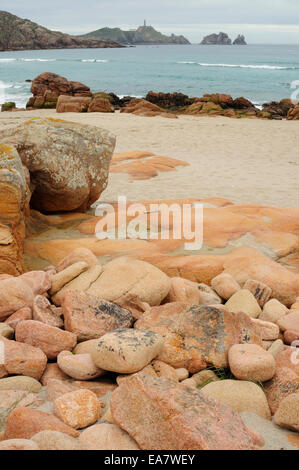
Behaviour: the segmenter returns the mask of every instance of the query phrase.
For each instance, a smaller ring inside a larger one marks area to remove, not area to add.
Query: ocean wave
[[[0,62],[12,62],[17,60],[13,58],[0,58]]]
[[[186,65],[190,64],[191,65],[196,64],[197,66],[197,62],[191,61],[180,61],[176,63],[181,64],[188,64]]]
[[[81,59],[81,62],[84,62],[97,63],[95,62],[100,63],[107,63],[108,61],[109,60],[99,59]]]
[[[211,63],[202,63],[191,61],[180,61],[176,63],[179,64],[183,64],[198,65],[202,67],[219,67],[226,68],[224,67],[233,68],[243,68],[256,69],[277,70],[295,70],[299,69],[299,67],[293,66],[283,66],[265,65],[267,64],[259,65],[251,65],[239,64]]]
[[[54,62],[57,60],[55,59],[48,59],[32,58],[21,58],[20,61],[25,62]]]
[[[119,99],[122,99],[126,97],[127,96],[131,96],[129,97],[134,98],[141,99],[145,97],[141,95],[130,95],[126,94],[128,95],[117,95]]]
[[[4,82],[0,81],[0,88],[1,90],[11,88],[13,87],[13,84],[11,84]]]

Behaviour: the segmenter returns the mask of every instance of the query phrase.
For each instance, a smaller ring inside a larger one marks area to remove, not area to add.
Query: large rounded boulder
[[[97,200],[107,185],[110,160],[115,146],[115,136],[106,130],[91,126],[74,123],[51,118],[34,118],[15,128],[6,129],[0,132],[0,139],[2,143],[12,145],[17,149],[23,164],[30,171],[32,196],[31,205],[38,210],[50,212],[57,211],[85,211],[91,204]]]

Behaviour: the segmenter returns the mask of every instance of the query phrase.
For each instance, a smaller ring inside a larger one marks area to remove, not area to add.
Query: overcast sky
[[[23,18],[27,18],[51,29],[55,29],[72,34],[82,34],[106,26],[117,26],[128,29],[139,26],[146,17],[148,23],[165,33],[185,34],[193,42],[199,42],[204,35],[214,32],[224,31],[233,36],[243,32],[250,43],[284,43],[299,44],[299,0],[82,0],[17,0],[0,0],[0,9],[8,11]]]

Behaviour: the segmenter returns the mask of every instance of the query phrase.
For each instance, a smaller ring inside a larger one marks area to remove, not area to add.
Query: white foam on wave
[[[17,60],[13,58],[12,58],[2,58],[1,57],[0,62],[12,62]]]
[[[5,89],[11,88],[13,85],[14,84],[10,84],[5,82],[0,81],[0,89],[4,90]]]
[[[277,66],[269,65],[255,65],[235,64],[216,64],[202,63],[198,63],[198,65],[205,67],[219,67],[240,68],[259,69],[280,70],[287,70],[296,69],[296,67]]]
[[[15,102],[18,107],[25,107],[26,103],[30,96],[30,83],[22,82],[8,82],[0,81],[0,104],[7,102]]]
[[[193,65],[198,65],[204,67],[218,67],[239,68],[259,69],[278,70],[295,70],[299,68],[295,66],[277,66],[264,64],[262,65],[255,65],[237,64],[215,63],[203,63],[192,61],[180,61],[176,63],[178,64]]]
[[[138,95],[117,95],[119,99],[122,99],[126,97],[126,96],[130,96],[131,98],[135,98],[140,99],[144,98],[144,96]]]
[[[55,59],[49,59],[33,58],[21,58],[20,60],[24,62],[53,62],[57,60]]]
[[[193,64],[198,64],[196,62],[192,61],[180,61],[176,63],[180,64],[184,64],[188,65],[188,64],[192,65]]]

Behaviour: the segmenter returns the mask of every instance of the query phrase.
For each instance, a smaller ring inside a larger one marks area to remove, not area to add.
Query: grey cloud
[[[48,27],[71,33],[82,33],[105,26],[120,26],[125,24],[131,27],[139,26],[145,17],[152,25],[164,25],[166,30],[168,25],[174,25],[173,32],[181,32],[187,35],[191,25],[197,24],[201,25],[200,30],[206,32],[205,24],[215,25],[215,30],[222,28],[226,25],[261,25],[258,31],[259,37],[262,37],[262,25],[294,25],[299,24],[299,0],[293,0],[158,0],[51,0],[51,2],[43,0],[1,0],[1,9],[9,11],[19,16],[30,19]],[[283,34],[286,41],[287,32],[283,33],[278,28],[277,32],[281,38]],[[192,40],[200,40],[200,34],[195,38],[196,33],[192,32]],[[299,43],[299,36],[290,31],[290,38],[296,36]],[[180,31],[176,31],[175,25],[180,25]],[[269,37],[270,32],[265,29],[265,35]],[[274,36],[272,42],[276,42]]]

